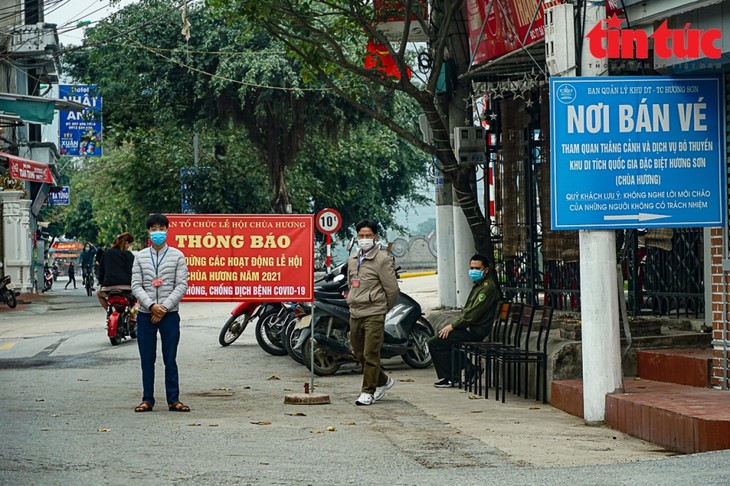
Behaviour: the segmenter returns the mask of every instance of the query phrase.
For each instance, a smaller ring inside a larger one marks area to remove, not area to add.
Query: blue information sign
[[[69,186],[63,186],[62,190],[58,192],[53,192],[49,193],[49,197],[48,202],[51,205],[70,205],[70,190]]]
[[[97,94],[95,85],[59,85],[59,99],[74,101],[89,107],[81,111],[60,110],[59,147],[61,155],[76,156],[94,156],[98,157],[102,155],[102,97]]]
[[[721,96],[721,80],[717,77],[650,77],[550,78],[551,152],[551,223],[554,230],[642,228],[653,227],[701,227],[725,225],[725,186],[723,104]]]

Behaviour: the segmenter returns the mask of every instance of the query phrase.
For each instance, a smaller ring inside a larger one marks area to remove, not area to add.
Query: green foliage
[[[385,229],[395,227],[394,213],[404,193],[409,195],[408,200],[418,204],[426,201],[415,192],[425,183],[429,158],[401,139],[391,131],[383,130],[377,122],[371,121],[355,128],[336,144],[319,138],[309,141],[299,164],[291,171],[290,178],[293,204],[302,211],[315,213],[326,206],[337,209],[343,217],[343,226],[339,236],[346,238],[353,233],[352,228],[360,219],[367,218],[379,221]]]
[[[429,219],[420,223],[417,227],[414,233],[416,235],[423,235],[427,236],[436,231],[436,222],[435,218],[429,218]]]
[[[99,228],[99,243],[110,244],[116,235],[124,231],[131,231],[139,241],[144,241],[146,231],[144,224],[146,216],[152,212],[181,213],[181,169],[193,167],[192,135],[171,127],[164,129],[135,134],[136,143],[108,151],[103,159],[87,159],[72,181],[72,199],[89,200],[93,205],[93,217]],[[211,155],[203,155],[199,164],[204,177],[191,177],[185,180],[190,197],[188,201],[191,211],[198,213],[267,213],[266,195],[266,177],[256,159],[246,155],[250,151],[247,144],[229,133],[226,142],[230,148],[229,157],[217,161]],[[207,132],[200,135],[200,146],[207,149],[217,141]],[[205,154],[209,154],[211,150],[200,150]]]
[[[65,234],[67,238],[76,239],[86,242],[96,242],[99,229],[93,218],[93,213],[91,201],[87,199],[81,199],[75,206],[72,211],[70,211],[66,220],[65,229]]]
[[[452,102],[458,107],[469,94],[466,83],[460,83],[448,93],[437,95],[438,78],[445,62],[459,58],[463,74],[469,61],[462,53],[464,39],[458,32],[463,26],[464,1],[431,3],[430,18],[424,18],[424,3],[419,1],[395,2],[398,8],[408,10],[398,13],[409,22],[416,22],[429,38],[426,47],[419,47],[419,57],[427,64],[423,70],[416,69],[409,79],[409,68],[413,55],[407,51],[414,47],[408,36],[407,25],[398,39],[389,38],[377,27],[393,13],[380,10],[369,0],[207,0],[208,4],[216,8],[233,22],[249,22],[262,28],[285,46],[289,55],[301,65],[302,79],[308,83],[323,84],[366,116],[376,120],[413,146],[436,158],[445,181],[453,185],[457,201],[470,225],[475,247],[484,254],[492,254],[489,224],[477,202],[475,189],[472,184],[474,167],[459,165],[451,147],[448,108]],[[399,91],[420,108],[432,132],[432,141],[425,142],[406,117],[398,117],[398,97],[392,95]],[[398,76],[377,69],[365,68],[365,61],[377,60],[368,50],[369,41],[378,46],[377,51],[387,51],[387,58],[378,58],[381,65],[386,61],[397,68]],[[366,199],[368,195],[358,190],[357,199]],[[369,176],[368,169],[363,169],[363,177]],[[468,110],[465,118],[470,119]]]
[[[101,159],[83,161],[73,179],[72,197],[91,201],[101,243],[108,243],[120,231],[132,231],[139,239],[144,237],[143,221],[148,212],[181,212],[181,184],[186,185],[187,203],[197,213],[257,213],[282,212],[289,202],[294,212],[310,213],[329,205],[344,211],[345,229],[366,215],[380,220],[387,226],[392,225],[395,208],[404,200],[418,200],[415,190],[427,170],[424,156],[367,116],[359,112],[313,77],[305,84],[307,73],[281,42],[259,29],[258,23],[196,4],[189,5],[192,37],[187,42],[180,34],[179,11],[164,0],[144,0],[129,6],[87,31],[86,49],[64,55],[64,67],[77,81],[97,85],[104,98],[105,156]],[[386,91],[374,103],[414,134],[419,107],[412,100]],[[335,27],[352,44],[353,56],[362,56],[362,46],[356,47],[361,34],[349,35],[345,24]],[[200,161],[194,168],[192,138],[196,130],[200,136]],[[354,78],[341,80],[366,94],[366,85]],[[181,180],[181,169],[189,169]]]

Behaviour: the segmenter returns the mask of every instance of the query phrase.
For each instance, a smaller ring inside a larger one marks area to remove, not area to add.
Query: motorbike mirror
[[[355,237],[351,237],[346,247],[346,248],[349,253],[352,249],[355,243]]]

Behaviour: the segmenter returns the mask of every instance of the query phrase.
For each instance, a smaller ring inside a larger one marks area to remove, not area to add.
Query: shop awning
[[[35,161],[10,154],[0,152],[0,157],[8,159],[9,165],[9,173],[11,178],[25,180],[35,182],[53,184],[57,184],[50,167],[47,163],[43,162]]]
[[[80,111],[88,107],[73,101],[9,93],[0,93],[0,112],[17,114],[23,121],[47,124],[52,124],[55,110]]]

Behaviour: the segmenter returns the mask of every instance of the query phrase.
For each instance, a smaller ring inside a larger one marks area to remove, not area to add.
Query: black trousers
[[[439,380],[446,378],[449,379],[457,379],[462,369],[456,370],[452,370],[452,348],[462,342],[467,342],[482,341],[484,338],[467,329],[462,329],[458,328],[451,331],[446,339],[442,339],[437,335],[429,339],[427,343],[432,357],[434,366]]]

